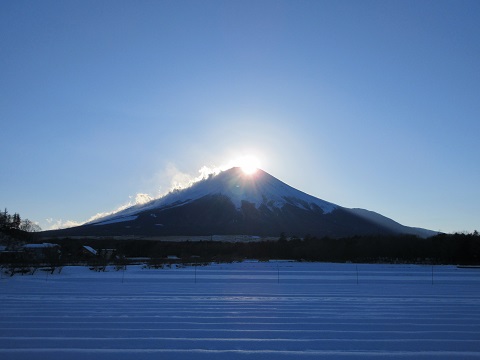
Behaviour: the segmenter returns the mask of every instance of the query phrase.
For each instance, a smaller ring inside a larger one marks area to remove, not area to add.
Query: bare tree
[[[37,224],[33,222],[28,219],[23,219],[20,224],[19,229],[28,232],[38,232],[42,230],[40,226]]]

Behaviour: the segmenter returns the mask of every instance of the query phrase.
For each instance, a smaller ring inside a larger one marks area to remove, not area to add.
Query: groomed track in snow
[[[480,359],[480,269],[462,269],[451,266],[371,265],[278,262],[245,262],[237,264],[216,264],[198,268],[145,269],[140,266],[129,267],[127,271],[98,273],[82,267],[66,267],[60,274],[48,275],[40,271],[34,274],[0,279],[0,359],[63,359],[100,359],[104,360],[143,359],[370,359]]]

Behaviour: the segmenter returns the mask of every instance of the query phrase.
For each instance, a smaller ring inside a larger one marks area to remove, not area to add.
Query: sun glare
[[[255,173],[258,169],[260,165],[260,163],[258,159],[254,156],[246,156],[239,159],[238,160],[238,165],[242,170],[245,174],[250,175]]]

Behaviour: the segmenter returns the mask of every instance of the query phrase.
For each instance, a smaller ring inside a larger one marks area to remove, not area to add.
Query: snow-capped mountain
[[[168,207],[182,206],[207,196],[221,195],[227,197],[234,205],[237,210],[241,209],[243,202],[254,204],[256,208],[264,206],[270,209],[281,208],[287,204],[310,210],[318,206],[325,213],[329,213],[339,206],[306,194],[282,182],[260,169],[255,174],[247,175],[239,168],[232,168],[217,175],[212,175],[206,179],[195,183],[190,187],[180,190],[175,190],[160,198],[145,204],[136,205],[115,214],[96,220],[90,223],[99,225],[112,222],[133,220],[140,212]]]
[[[163,197],[141,205],[136,205],[114,214],[79,227],[62,230],[62,233],[73,235],[125,235],[129,234],[154,236],[185,235],[189,236],[202,235],[243,235],[278,236],[282,233],[299,236],[306,235],[338,237],[372,234],[396,234],[405,233],[418,235],[423,237],[436,234],[428,230],[406,227],[376,213],[361,209],[348,209],[309,195],[290,186],[261,170],[249,175],[245,174],[240,168],[232,168],[195,183],[189,188],[174,191]]]

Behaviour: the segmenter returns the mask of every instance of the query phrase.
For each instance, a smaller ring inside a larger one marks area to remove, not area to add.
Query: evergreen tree
[[[0,229],[7,229],[11,227],[11,217],[6,208],[5,207],[4,212],[0,213]]]
[[[6,228],[5,227],[6,223],[6,219],[5,214],[7,210],[5,208],[5,212],[1,212],[0,215],[0,229]]]
[[[21,222],[20,215],[18,213],[14,213],[13,217],[12,218],[11,228],[15,229],[19,229],[20,227]]]

